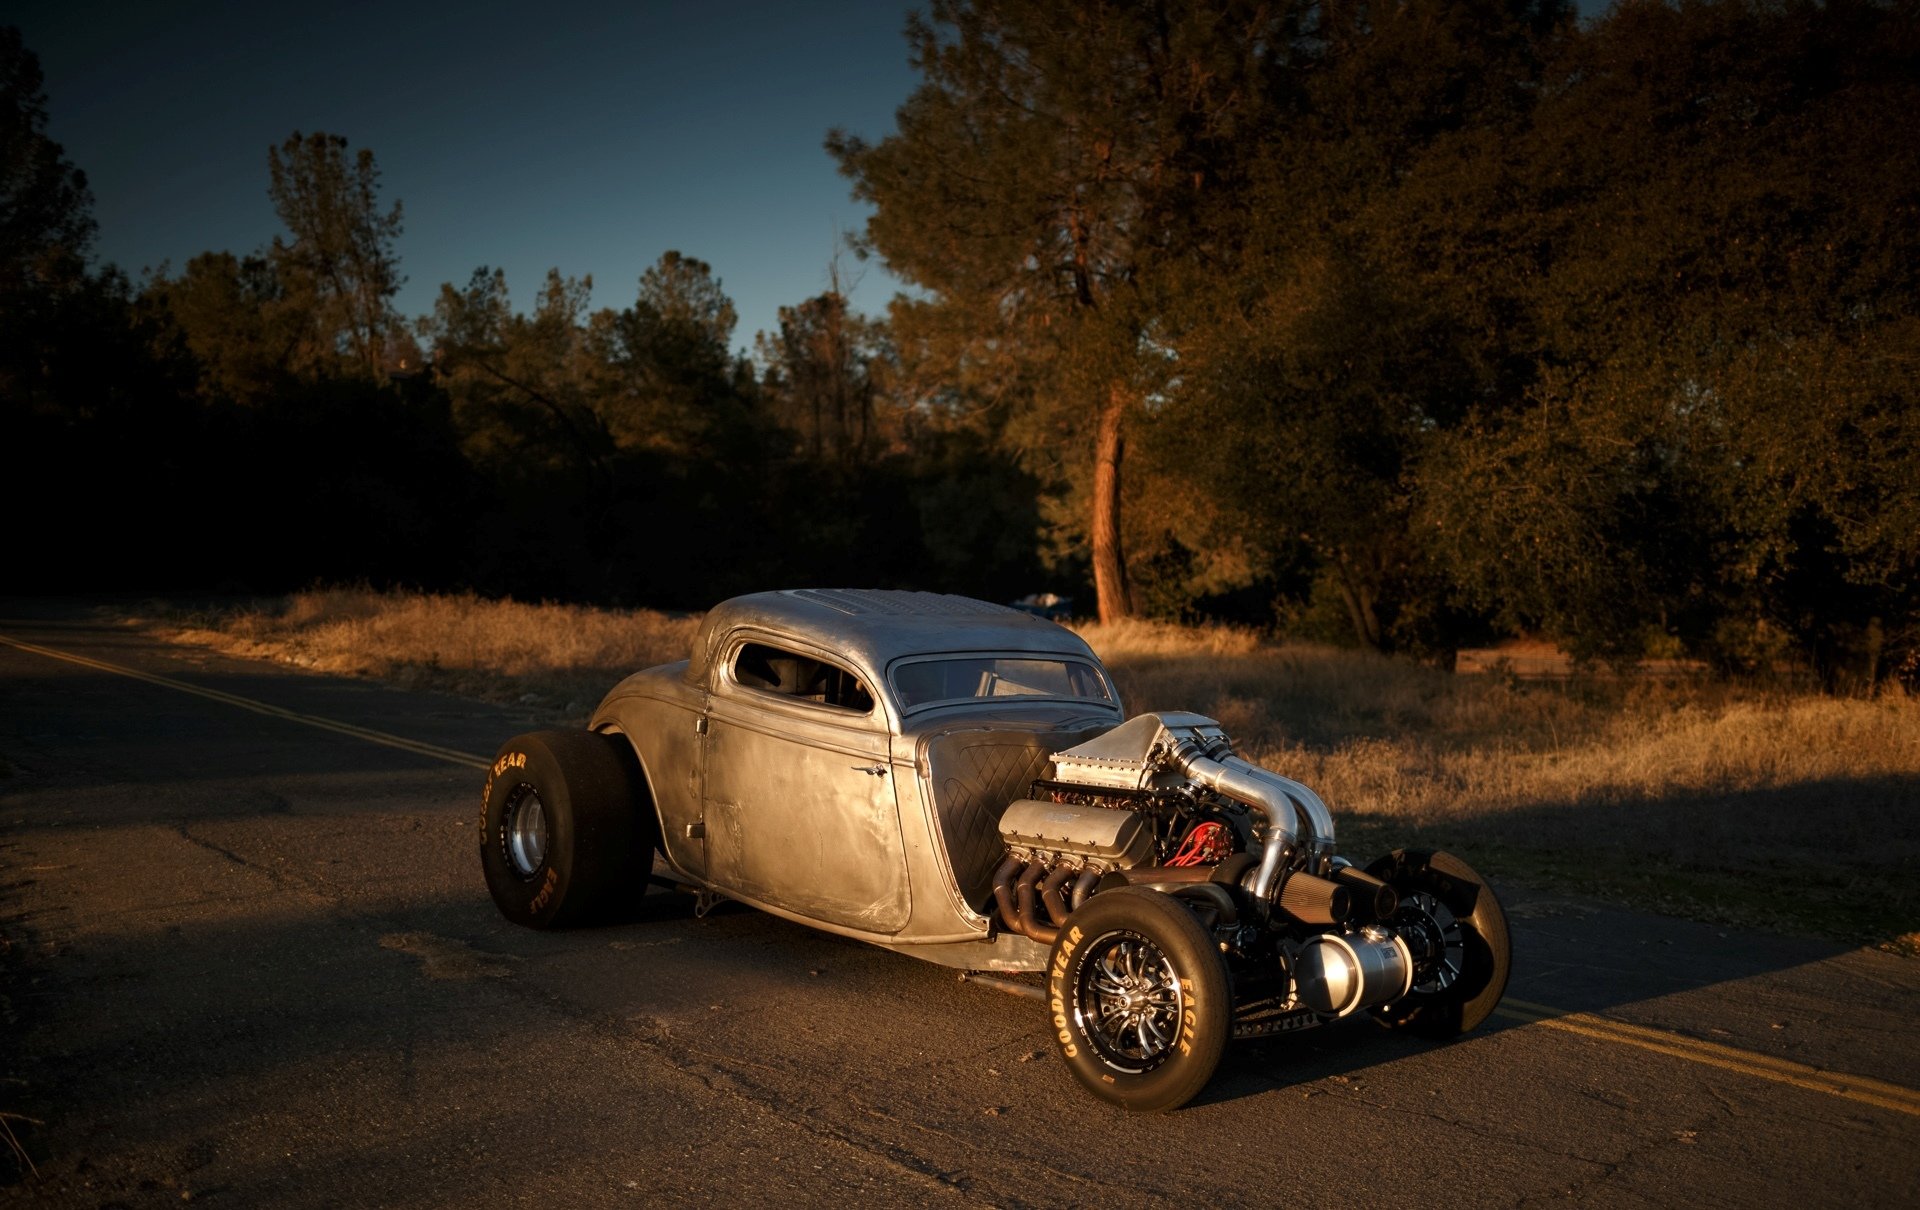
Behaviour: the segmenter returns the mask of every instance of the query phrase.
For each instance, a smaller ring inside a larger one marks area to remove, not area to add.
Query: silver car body
[[[1047,949],[1023,936],[995,929],[986,914],[994,868],[1006,855],[997,827],[1002,811],[1047,772],[1053,753],[1099,735],[1122,721],[1121,702],[1097,656],[1073,631],[1018,610],[942,594],[869,590],[792,590],[726,600],[705,615],[689,660],[637,672],[616,686],[596,712],[591,727],[628,736],[646,776],[658,816],[665,863],[680,881],[790,919],[947,965],[969,969],[1040,970]],[[918,701],[896,689],[895,676],[914,662],[945,656],[1061,659],[1091,669],[1102,694],[1058,697],[1039,694]],[[872,700],[866,709],[811,700],[750,683],[739,671],[749,647],[801,656],[856,679]]]

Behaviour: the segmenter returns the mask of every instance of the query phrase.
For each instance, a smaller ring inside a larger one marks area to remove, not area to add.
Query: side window
[[[735,656],[732,671],[737,683],[753,689],[865,714],[871,712],[875,701],[867,688],[854,674],[813,657],[758,643],[748,643]]]

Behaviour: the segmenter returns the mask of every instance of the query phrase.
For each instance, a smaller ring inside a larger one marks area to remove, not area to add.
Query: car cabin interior
[[[733,675],[737,682],[750,688],[865,714],[873,709],[874,699],[863,683],[852,673],[817,658],[758,643],[749,643],[741,649],[734,662]]]

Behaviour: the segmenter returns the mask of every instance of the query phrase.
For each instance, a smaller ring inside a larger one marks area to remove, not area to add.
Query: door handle
[[[886,775],[887,771],[886,767],[881,765],[874,765],[870,766],[855,766],[849,767],[855,771],[878,777],[882,777]]]

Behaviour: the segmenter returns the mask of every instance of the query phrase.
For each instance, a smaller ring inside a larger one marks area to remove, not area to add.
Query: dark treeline
[[[939,0],[907,32],[922,82],[879,142],[835,132],[827,147],[875,213],[858,247],[921,289],[879,322],[851,313],[839,289],[784,309],[750,361],[731,354],[735,312],[706,263],[668,252],[622,308],[590,309],[587,282],[550,273],[531,312],[514,312],[499,272],[444,286],[431,316],[397,316],[399,205],[382,202],[374,158],[329,135],[295,136],[269,154],[268,185],[287,231],[264,250],[208,253],[138,284],[89,265],[85,181],[46,138],[37,69],[15,34],[4,35],[0,391],[11,463],[35,489],[16,499],[14,537],[47,585],[286,588],[322,578],[665,606],[700,606],[733,591],[802,581],[935,587],[1000,598],[1042,587],[1077,593],[1104,616],[1222,617],[1430,656],[1505,633],[1541,633],[1590,658],[1693,654],[1736,672],[1795,660],[1840,686],[1914,677],[1920,659],[1920,144],[1920,12],[1912,3],[1626,3],[1584,26],[1557,0],[1036,4]]]
[[[781,310],[777,333],[761,335],[761,367],[730,352],[736,313],[707,263],[669,251],[641,277],[632,304],[590,311],[590,281],[550,272],[529,315],[512,311],[503,273],[482,267],[463,286],[444,285],[431,314],[411,321],[395,312],[402,209],[382,202],[375,157],[333,134],[295,135],[268,154],[269,191],[286,233],[255,253],[208,252],[135,285],[114,269],[89,273],[81,255],[92,235],[84,177],[46,139],[36,66],[10,31],[0,49],[7,62],[9,197],[0,398],[16,482],[15,566],[36,569],[16,590],[124,588],[275,591],[338,580],[547,599],[698,608],[732,593],[789,583],[947,583],[997,598],[1030,591],[1041,576],[1037,480],[962,419],[909,412],[886,403],[887,347],[881,328],[851,313],[838,290]]]

